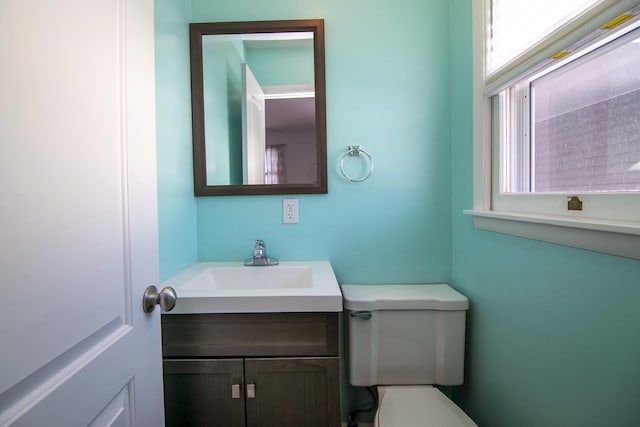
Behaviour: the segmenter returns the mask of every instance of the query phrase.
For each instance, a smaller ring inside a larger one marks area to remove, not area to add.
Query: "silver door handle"
[[[146,288],[142,300],[143,311],[146,313],[152,313],[156,305],[160,305],[162,311],[166,312],[172,310],[175,306],[177,298],[177,295],[175,291],[172,287],[165,287],[158,293],[156,286],[151,285]]]

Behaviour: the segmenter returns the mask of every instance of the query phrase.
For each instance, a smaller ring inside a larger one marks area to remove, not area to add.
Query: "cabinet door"
[[[340,427],[339,376],[339,358],[332,358],[245,359],[245,376],[247,387],[255,386],[255,399],[248,394],[246,399],[247,427]]]
[[[243,359],[206,360],[192,359],[180,359],[176,360],[164,359],[164,370],[165,408],[166,427],[245,427],[245,415],[243,377]]]

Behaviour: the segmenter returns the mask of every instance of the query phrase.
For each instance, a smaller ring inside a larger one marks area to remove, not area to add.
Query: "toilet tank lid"
[[[349,310],[366,310],[366,311],[387,309],[398,310],[424,309],[439,310],[468,310],[469,303],[467,298],[446,284],[396,284],[374,285],[342,284],[341,286],[344,302],[344,307]]]

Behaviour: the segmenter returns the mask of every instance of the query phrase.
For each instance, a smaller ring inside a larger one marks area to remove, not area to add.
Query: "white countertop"
[[[170,286],[174,288],[178,296],[175,308],[166,314],[221,313],[297,312],[342,312],[342,295],[330,263],[326,261],[314,261],[312,262],[281,262],[276,266],[244,266],[242,262],[202,262],[194,264],[162,283],[161,287]],[[267,278],[273,273],[289,270],[300,271],[310,269],[310,282],[306,281],[298,287],[277,287],[266,283]],[[209,278],[210,271],[219,271],[233,269],[234,275],[246,275],[248,279],[246,287],[219,287]],[[263,287],[259,277],[266,278]]]

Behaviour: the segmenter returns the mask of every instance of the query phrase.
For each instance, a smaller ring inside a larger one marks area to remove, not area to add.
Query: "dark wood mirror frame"
[[[322,19],[306,20],[262,21],[203,23],[190,23],[190,35],[192,114],[194,173],[194,191],[196,196],[239,195],[309,194],[320,194],[327,193],[327,168],[325,78],[324,23]],[[219,34],[268,33],[278,33],[281,32],[312,32],[314,36],[315,119],[316,131],[316,181],[311,184],[263,184],[241,185],[207,185],[206,176],[206,165],[203,78],[202,36]]]

